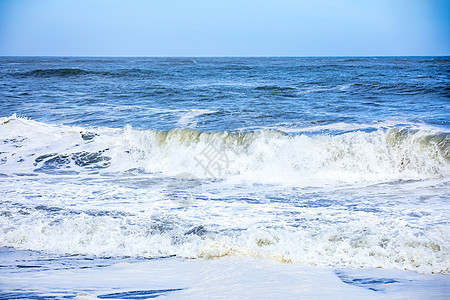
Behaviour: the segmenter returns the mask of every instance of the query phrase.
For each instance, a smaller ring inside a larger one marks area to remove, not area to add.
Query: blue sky
[[[450,55],[450,0],[258,0],[53,0],[0,0],[0,55],[97,56],[336,56],[397,55]]]

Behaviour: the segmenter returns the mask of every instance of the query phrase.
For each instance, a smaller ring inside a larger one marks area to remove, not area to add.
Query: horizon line
[[[203,56],[201,55],[197,56],[167,55],[169,56],[155,55],[0,55],[0,57],[41,57],[68,58],[72,57],[95,58],[307,58],[344,57],[357,57],[361,58],[368,57],[366,58],[385,57],[449,57],[450,54],[442,55],[253,55],[248,56],[244,55],[241,56],[237,55],[221,55]]]

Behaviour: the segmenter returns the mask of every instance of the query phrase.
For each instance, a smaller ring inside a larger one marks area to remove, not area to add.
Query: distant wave
[[[75,68],[60,68],[56,69],[37,69],[29,72],[21,73],[21,75],[26,76],[46,77],[61,76],[77,76],[82,75],[89,74],[89,72],[81,69]]]
[[[416,179],[441,178],[450,175],[450,134],[441,132],[426,130],[410,130],[401,128],[381,129],[371,132],[356,131],[334,136],[320,135],[315,136],[291,135],[275,130],[260,130],[249,132],[203,132],[191,129],[155,130],[137,130],[128,126],[124,129],[68,127],[41,123],[12,116],[0,119],[1,161],[3,173],[7,174],[40,172],[53,173],[81,172],[92,170],[124,171],[134,168],[141,168],[147,172],[161,173],[170,176],[188,172],[199,178],[235,178],[259,182],[283,183],[297,185],[323,185],[362,182],[379,182]],[[226,159],[220,171],[213,176],[197,162],[205,155],[205,149],[213,150]]]
[[[136,68],[119,70],[113,72],[107,71],[101,71],[85,70],[77,68],[58,68],[54,69],[50,68],[51,69],[36,69],[31,71],[19,73],[13,75],[18,75],[28,77],[28,76],[33,77],[72,77],[89,75],[106,76],[135,76],[150,75],[154,73],[152,70],[145,70]]]
[[[439,93],[448,94],[448,87],[443,85],[438,85],[430,86],[419,84],[383,84],[376,82],[368,83],[359,85],[358,88],[362,91],[366,91],[371,93],[375,93],[382,92],[380,93],[389,92],[393,92],[398,94],[409,95],[415,95],[428,94],[428,93],[432,94],[437,92]]]
[[[293,87],[282,86],[272,85],[265,85],[261,86],[256,86],[255,90],[263,92],[266,92],[275,95],[292,98],[297,96],[297,89]]]
[[[366,60],[368,58],[359,58],[356,57],[352,58],[347,58],[342,61],[346,62],[357,62]]]
[[[296,90],[295,88],[291,87],[283,87],[271,85],[262,85],[264,86],[259,86],[254,89],[259,90],[277,91],[291,91]]]

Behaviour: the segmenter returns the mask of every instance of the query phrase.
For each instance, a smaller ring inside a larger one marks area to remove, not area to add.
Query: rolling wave
[[[261,130],[246,132],[204,132],[192,129],[152,130],[137,130],[128,126],[123,129],[74,127],[46,124],[13,116],[0,119],[0,163],[4,174],[43,172],[51,173],[63,171],[78,172],[106,169],[110,171],[125,171],[136,167],[152,173],[160,173],[171,176],[187,172],[198,178],[236,178],[250,181],[299,185],[320,185],[334,183],[375,182],[398,180],[441,178],[450,175],[450,134],[436,131],[424,130],[410,130],[401,128],[381,129],[370,133],[357,131],[334,136],[322,135],[313,136],[291,135],[275,130]]]
[[[29,72],[22,73],[20,74],[24,76],[45,77],[59,77],[76,76],[85,75],[91,73],[88,71],[76,68],[58,68],[56,69],[39,69],[33,70]]]
[[[113,71],[104,71],[100,70],[96,71],[92,70],[87,70],[76,68],[49,68],[47,69],[37,69],[30,71],[18,73],[19,74],[12,74],[27,77],[38,77],[42,78],[61,77],[74,77],[90,75],[103,76],[111,76],[116,77],[125,76],[136,77],[150,75],[154,74],[154,71],[150,70],[146,70],[134,68],[128,69],[124,69],[112,72]]]

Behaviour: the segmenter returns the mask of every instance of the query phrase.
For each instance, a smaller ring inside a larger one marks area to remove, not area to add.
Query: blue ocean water
[[[450,261],[449,187],[450,173],[450,57],[204,58],[0,57],[0,268],[0,298],[58,299],[76,297],[80,299],[107,298],[147,299],[162,296],[180,298],[238,297],[255,298],[271,294],[288,298],[327,296],[343,290],[345,297],[448,296]],[[253,294],[240,285],[251,273]],[[308,282],[302,290],[295,285],[299,282]],[[264,289],[264,281],[278,286]],[[133,280],[122,280],[127,273]]]
[[[302,128],[339,123],[360,124],[368,125],[386,120],[396,119],[399,124],[423,123],[448,129],[449,69],[449,57],[297,58],[65,58],[25,57],[21,58],[1,58],[1,97],[2,115],[7,116],[17,113],[40,122],[82,126],[103,126],[121,128],[127,125],[143,129],[167,129],[186,127],[207,131],[235,131],[248,128],[255,129],[280,126]],[[179,112],[200,110],[210,111],[191,119],[180,120]]]

